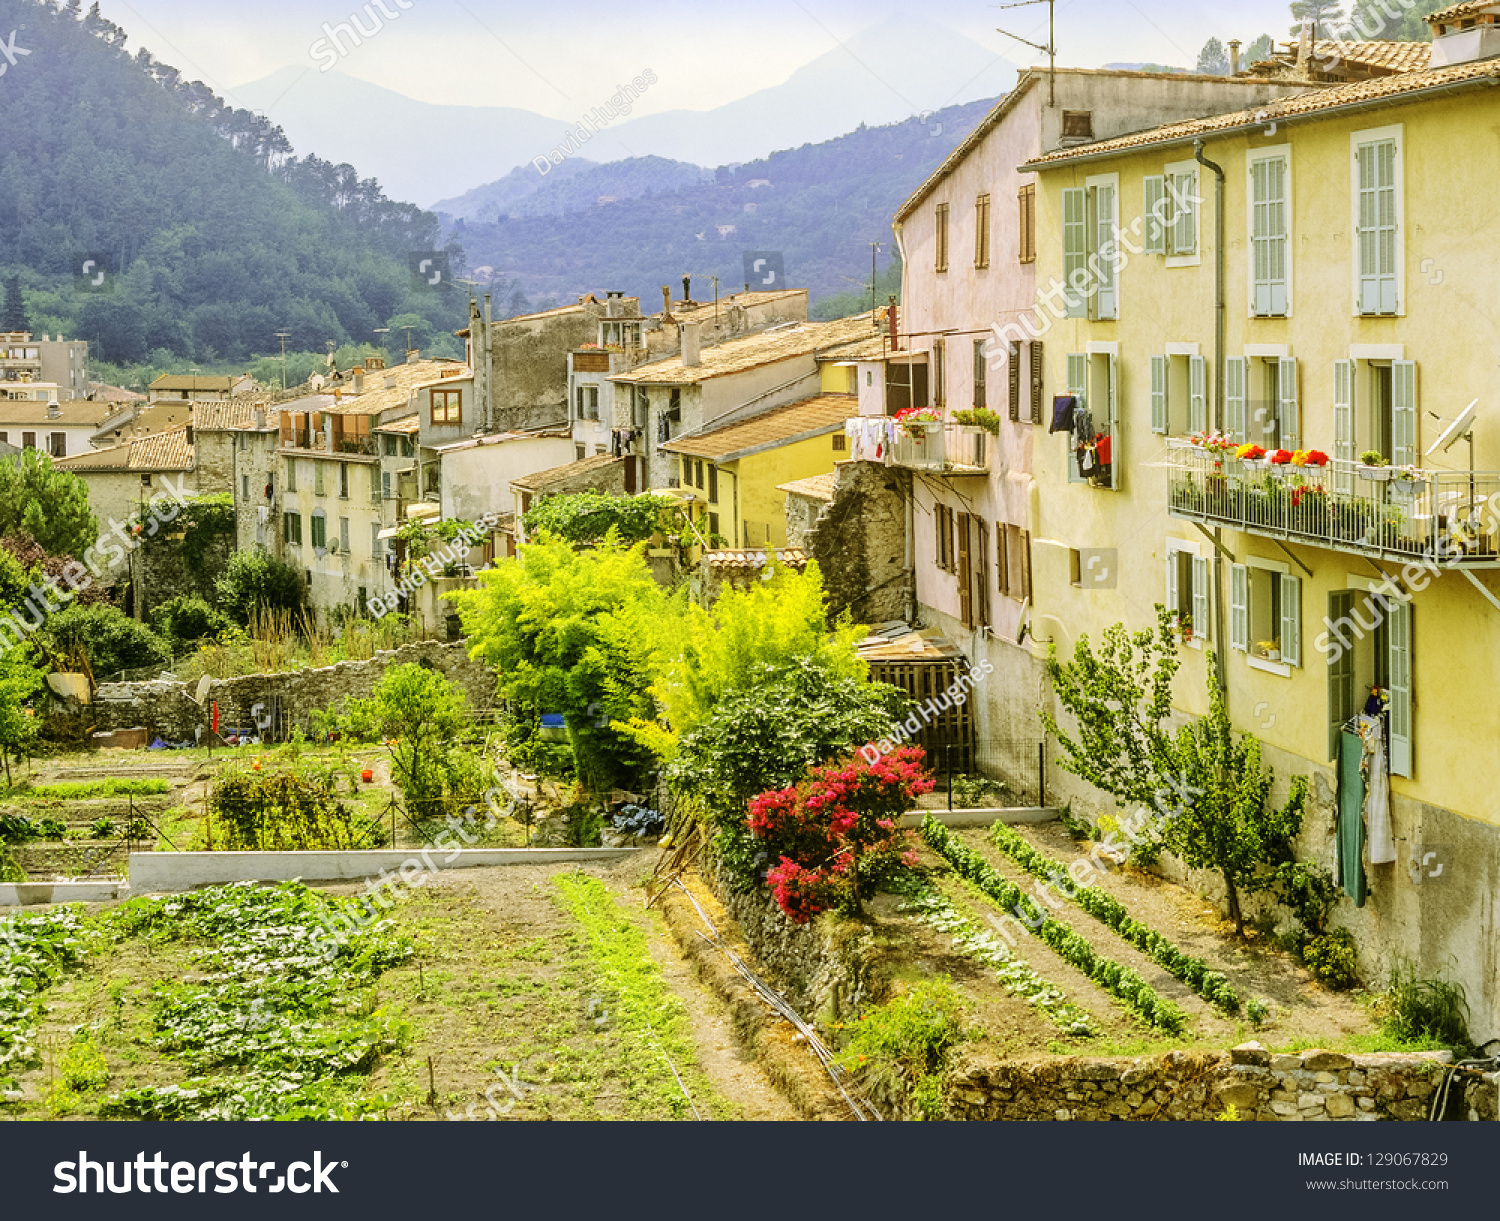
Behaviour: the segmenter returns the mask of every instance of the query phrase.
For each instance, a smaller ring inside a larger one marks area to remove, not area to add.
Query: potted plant
[[[1428,480],[1424,471],[1414,465],[1405,465],[1391,468],[1391,492],[1405,501],[1413,500],[1426,489]]]
[[[998,437],[1000,429],[1000,416],[989,408],[957,409],[953,414],[953,421],[962,427],[982,430]]]
[[[1257,642],[1255,649],[1257,656],[1267,661],[1280,662],[1280,653],[1279,640]]]
[[[1190,642],[1193,638],[1194,631],[1193,627],[1191,614],[1187,613],[1179,613],[1177,619],[1177,624],[1181,632],[1182,638],[1184,642]]]
[[[1247,470],[1260,471],[1266,469],[1270,464],[1265,449],[1259,445],[1251,444],[1246,444],[1238,447],[1236,454]]]
[[[899,431],[902,435],[919,443],[926,439],[929,430],[926,425],[941,423],[940,411],[932,407],[905,408],[897,412],[894,417]]]
[[[1384,456],[1377,451],[1372,450],[1361,453],[1360,462],[1356,469],[1359,476],[1365,479],[1375,482],[1388,482],[1392,476],[1392,472]]]
[[[1295,454],[1287,449],[1279,449],[1269,456],[1270,469],[1271,473],[1280,477],[1285,475],[1291,468]]]

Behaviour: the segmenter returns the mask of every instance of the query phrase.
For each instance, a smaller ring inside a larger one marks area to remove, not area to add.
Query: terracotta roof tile
[[[187,471],[194,469],[194,445],[188,438],[188,428],[183,427],[133,439],[118,445],[55,460],[54,465],[59,468],[76,472]]]
[[[1500,77],[1500,61],[1488,60],[1401,74],[1320,89],[1309,93],[1268,102],[1254,111],[1246,110],[1163,126],[1110,140],[1059,150],[1027,162],[1023,169],[1041,169],[1157,145],[1186,142],[1199,137],[1246,128],[1261,128],[1267,123],[1332,112],[1344,107],[1385,100],[1398,101],[1407,96],[1418,98],[1423,91],[1471,82],[1495,83]]]
[[[717,461],[728,461],[751,452],[773,448],[807,438],[842,430],[846,420],[858,410],[858,396],[843,394],[825,394],[769,410],[748,418],[674,440],[659,447],[664,451]]]
[[[778,486],[777,490],[787,493],[832,503],[834,496],[835,473],[817,475]]]
[[[96,427],[111,415],[116,414],[111,403],[95,400],[63,400],[56,404],[33,400],[11,400],[0,398],[0,425],[19,426],[35,426],[40,431],[49,426]],[[47,408],[56,406],[58,414],[50,417]]]
[[[801,548],[756,549],[754,550],[717,550],[705,552],[702,559],[705,566],[718,572],[753,572],[764,568],[768,562],[770,552],[774,550],[776,561],[783,566],[798,569],[805,568],[810,558]]]
[[[692,385],[717,377],[732,375],[789,358],[812,355],[871,335],[874,330],[870,313],[830,322],[802,322],[777,326],[766,331],[702,348],[700,365],[684,366],[680,355],[650,363],[611,378],[615,383],[637,385]]]
[[[572,477],[587,474],[625,460],[606,454],[593,456],[557,467],[519,477],[511,481],[511,486],[520,490],[535,492]]]
[[[268,409],[266,403],[245,399],[200,402],[193,405],[192,418],[195,429],[207,431],[237,429],[254,423],[256,408],[265,410],[267,418],[275,416],[275,412]]]
[[[1432,23],[1445,22],[1479,14],[1500,7],[1495,0],[1465,0],[1465,2],[1452,5],[1429,15],[1426,20]]]

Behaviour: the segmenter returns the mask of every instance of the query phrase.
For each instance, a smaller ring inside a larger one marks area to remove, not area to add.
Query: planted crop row
[[[0,1079],[9,1080],[12,1073],[36,1061],[34,1025],[41,1008],[40,996],[67,968],[78,965],[84,957],[84,939],[80,907],[66,905],[43,913],[17,912],[0,917]]]
[[[1168,1033],[1178,1034],[1186,1024],[1185,1014],[1174,1004],[1159,995],[1135,970],[1101,955],[1078,934],[1042,913],[1044,918],[1032,931],[1065,959],[1150,1024]],[[980,855],[954,839],[948,829],[928,816],[920,827],[923,839],[963,877],[1002,908],[1020,913],[1026,897],[1018,887],[994,871]]]
[[[1006,989],[1035,1008],[1067,1034],[1089,1038],[1093,1033],[1091,1015],[1068,1000],[1062,990],[1042,979],[1030,965],[1012,955],[1009,949],[995,934],[982,931],[955,908],[949,900],[930,884],[916,880],[906,888],[907,898],[900,910],[914,912],[922,922],[950,937],[956,950],[989,966]]]
[[[1093,886],[1074,887],[1060,889],[1086,912],[1135,946],[1209,1002],[1229,1013],[1238,1012],[1240,1000],[1226,975],[1210,968],[1206,962],[1183,952],[1158,932],[1133,918],[1115,898]],[[1065,866],[1036,849],[1010,827],[998,822],[991,829],[991,842],[1026,871],[1045,880],[1068,876]]]

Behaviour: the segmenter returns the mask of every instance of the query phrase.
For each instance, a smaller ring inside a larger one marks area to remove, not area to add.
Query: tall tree
[[[1335,27],[1344,24],[1345,20],[1342,4],[1333,0],[1291,0],[1290,11],[1295,23],[1291,29],[1292,35],[1299,35],[1305,22],[1314,22],[1316,35],[1320,37],[1330,37]]]
[[[5,280],[3,302],[0,306],[0,331],[15,332],[29,332],[31,328],[26,313],[19,275],[12,275]]]
[[[48,554],[82,556],[98,539],[95,519],[89,507],[87,486],[77,474],[55,470],[50,455],[34,449],[27,449],[17,456],[0,460],[0,537],[27,532]]]
[[[1403,7],[1396,17],[1391,16],[1389,0],[1356,0],[1349,20],[1360,37],[1391,41],[1431,42],[1432,37],[1431,29],[1424,14],[1430,6],[1422,6],[1414,10]]]
[[[1244,63],[1248,65],[1266,61],[1272,57],[1275,47],[1271,35],[1263,34],[1247,47]]]
[[[1198,74],[1211,75],[1226,75],[1229,70],[1228,56],[1224,45],[1218,38],[1210,38],[1201,50],[1198,58],[1196,70]]]

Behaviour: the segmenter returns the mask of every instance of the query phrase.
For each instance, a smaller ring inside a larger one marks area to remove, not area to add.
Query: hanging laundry
[[[1366,783],[1364,814],[1368,837],[1368,860],[1371,865],[1393,863],[1397,858],[1391,819],[1389,777],[1383,718],[1360,717],[1360,726],[1364,749],[1362,767]]]
[[[1077,397],[1070,395],[1059,395],[1054,398],[1052,423],[1048,433],[1072,431],[1075,426],[1074,415],[1079,404]]]
[[[1338,879],[1342,889],[1354,900],[1356,907],[1363,907],[1366,898],[1367,888],[1363,862],[1365,831],[1362,815],[1365,793],[1362,767],[1364,744],[1361,737],[1347,726],[1341,734],[1338,779],[1338,819],[1337,823]]]

